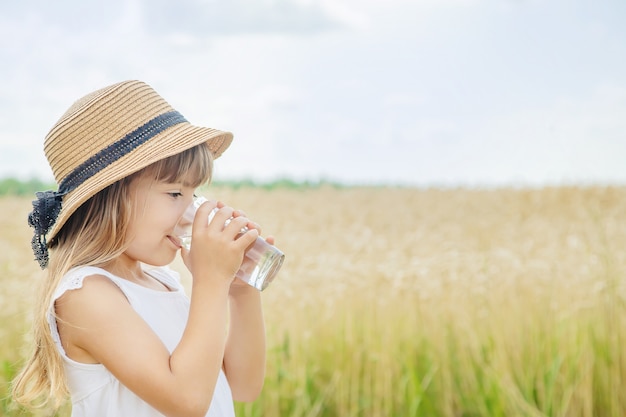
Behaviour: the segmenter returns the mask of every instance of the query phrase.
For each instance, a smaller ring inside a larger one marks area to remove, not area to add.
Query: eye
[[[180,192],[168,192],[167,194],[173,198],[176,198],[181,197],[184,195]]]

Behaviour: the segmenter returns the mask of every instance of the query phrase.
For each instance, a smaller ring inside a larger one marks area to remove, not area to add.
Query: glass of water
[[[282,266],[285,256],[281,250],[269,243],[259,236],[253,244],[246,250],[242,264],[236,275],[237,278],[242,280],[260,291],[264,290],[271,283]],[[207,199],[203,197],[194,197],[194,201],[184,213],[181,223],[177,224],[176,232],[181,241],[181,245],[190,250],[192,237],[192,224],[197,210]],[[212,220],[217,208],[215,208],[209,215],[209,222]],[[226,225],[231,221],[228,219]],[[241,229],[244,232],[248,229]]]

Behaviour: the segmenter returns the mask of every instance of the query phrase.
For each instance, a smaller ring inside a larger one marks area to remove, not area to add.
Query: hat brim
[[[72,214],[85,202],[95,194],[114,183],[162,159],[172,156],[195,146],[206,142],[215,159],[219,157],[230,145],[233,139],[232,133],[209,128],[194,126],[186,122],[175,125],[156,135],[148,141],[111,164],[85,181],[81,186],[64,196],[60,212],[54,225],[48,235],[49,241],[53,239]]]

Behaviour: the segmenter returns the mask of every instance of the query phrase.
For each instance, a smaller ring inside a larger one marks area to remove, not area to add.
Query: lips
[[[168,235],[167,238],[179,249],[182,247],[180,239],[174,236]]]

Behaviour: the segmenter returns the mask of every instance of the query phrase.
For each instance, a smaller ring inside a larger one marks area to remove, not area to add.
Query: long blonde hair
[[[155,163],[117,182],[97,193],[75,211],[56,236],[49,242],[50,260],[45,280],[41,286],[36,303],[32,331],[34,347],[22,370],[12,382],[12,396],[17,403],[27,407],[43,407],[50,406],[57,408],[67,400],[69,393],[66,382],[62,358],[50,332],[48,317],[53,301],[54,293],[64,275],[72,268],[83,265],[103,266],[123,253],[127,246],[127,230],[133,215],[133,200],[128,187],[135,179],[150,176],[156,181],[181,182],[193,187],[197,187],[210,181],[213,159],[207,144],[202,144]]]

